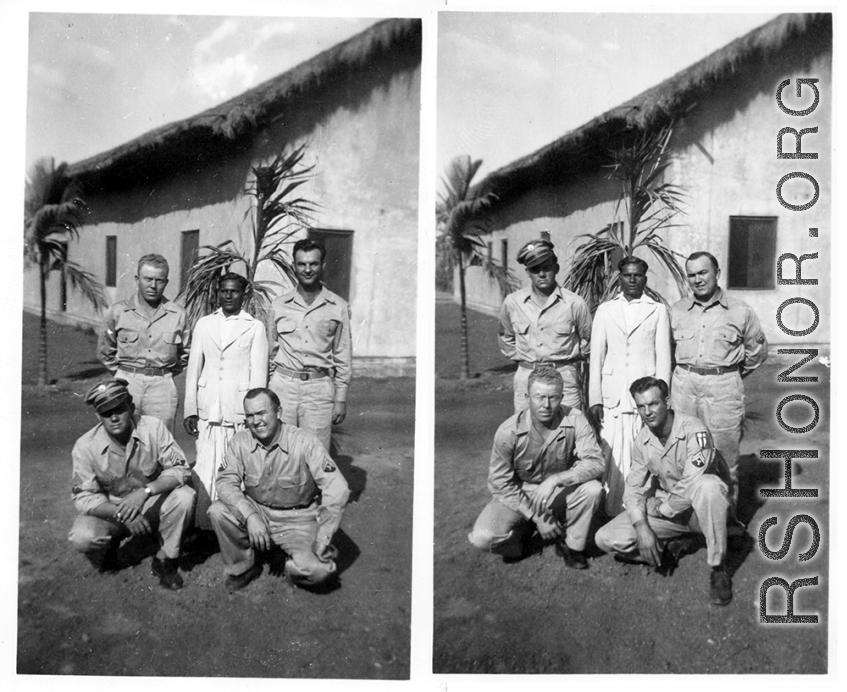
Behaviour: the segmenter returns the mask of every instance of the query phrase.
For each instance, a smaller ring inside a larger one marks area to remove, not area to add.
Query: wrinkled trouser
[[[702,475],[692,488],[692,508],[671,519],[647,516],[647,524],[654,532],[663,548],[668,539],[691,533],[699,533],[705,537],[707,548],[707,563],[714,567],[720,565],[726,553],[727,539],[726,521],[729,504],[727,486],[717,475]],[[627,513],[622,513],[598,530],[595,536],[595,544],[605,552],[634,556],[638,555],[637,533]]]
[[[156,417],[163,421],[170,432],[174,433],[174,423],[178,401],[177,390],[171,374],[167,373],[163,375],[146,375],[127,372],[119,368],[114,377],[126,380],[128,384],[128,390],[138,413]]]
[[[635,437],[643,425],[639,415],[634,411],[622,412],[619,407],[613,409],[605,408],[601,432],[601,447],[604,454],[606,466],[603,478],[603,482],[606,493],[605,512],[611,518],[623,512],[623,494],[626,485],[625,481],[630,469],[633,444]]]
[[[198,436],[195,443],[196,451],[196,462],[192,470],[192,481],[197,493],[194,524],[199,528],[206,529],[212,528],[207,513],[210,506],[217,498],[215,483],[217,472],[224,461],[227,447],[234,434],[246,428],[243,424],[229,425],[223,425],[219,423],[213,423],[200,419],[197,424],[198,430]]]
[[[156,557],[174,559],[179,557],[182,537],[191,520],[195,498],[195,491],[190,486],[180,486],[165,494],[161,494],[148,498],[142,508],[142,512],[158,535],[160,547]],[[99,561],[115,539],[119,541],[131,535],[129,531],[121,522],[111,519],[104,519],[90,515],[78,515],[70,532],[68,538],[76,550],[85,554],[94,562]],[[110,501],[117,503],[122,498],[110,496]]]
[[[322,561],[311,550],[317,534],[317,525],[318,510],[317,506],[304,509],[280,510],[260,505],[248,497],[248,501],[256,508],[266,524],[273,542],[288,554],[289,558],[285,564],[285,573],[293,583],[305,585],[319,585],[337,571],[334,560]],[[218,539],[225,566],[225,572],[229,575],[240,575],[250,569],[255,561],[255,552],[250,544],[246,525],[219,499],[213,503],[209,510],[209,516]]]
[[[671,390],[671,405],[674,410],[700,419],[711,433],[715,447],[720,452],[728,467],[731,481],[730,497],[734,507],[738,501],[738,460],[745,410],[744,386],[739,373],[735,371],[719,375],[702,375],[677,367],[674,371]]]
[[[276,393],[281,402],[281,420],[285,423],[294,425],[316,436],[328,452],[330,451],[332,418],[334,403],[334,383],[331,377],[325,377],[303,381],[276,371],[270,380],[269,388]]]
[[[576,364],[567,364],[556,368],[563,379],[563,395],[562,404],[582,411],[579,386],[577,376]],[[515,414],[528,407],[528,395],[527,388],[529,376],[532,370],[519,365],[515,373],[513,381]]]
[[[511,557],[518,557],[521,553],[521,534],[531,527],[532,522],[519,513],[506,506],[494,497],[480,514],[468,538],[471,544],[478,549]],[[565,541],[569,548],[576,551],[584,550],[592,517],[602,501],[602,487],[599,481],[591,480],[581,484],[565,487],[552,497],[548,507],[556,518],[565,528]],[[534,484],[523,484],[523,490],[527,493],[539,486]]]

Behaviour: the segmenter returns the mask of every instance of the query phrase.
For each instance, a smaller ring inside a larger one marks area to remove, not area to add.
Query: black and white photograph
[[[437,182],[434,580],[433,671],[438,674],[719,673],[827,673],[830,591],[830,269],[833,145],[832,14],[456,12],[439,13],[437,84]]]
[[[421,17],[240,16],[230,15],[29,12],[28,16],[26,170],[23,230],[20,507],[15,670],[19,676],[161,676],[407,680],[410,669],[419,167],[422,31]]]

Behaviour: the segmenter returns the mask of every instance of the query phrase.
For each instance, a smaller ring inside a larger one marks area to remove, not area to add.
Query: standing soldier
[[[589,387],[589,403],[594,419],[602,424],[601,435],[608,445],[605,477],[606,495],[606,513],[612,518],[623,510],[622,500],[626,476],[629,470],[633,442],[642,425],[629,392],[629,385],[640,377],[653,376],[666,382],[670,380],[671,358],[671,343],[669,321],[666,307],[644,294],[648,265],[644,260],[631,256],[622,259],[618,265],[621,295],[598,306],[592,326]]]
[[[343,299],[322,285],[326,254],[323,244],[310,238],[295,242],[293,252],[294,270],[298,283],[298,287],[274,300],[271,310],[271,376],[269,386],[282,401],[282,422],[297,426],[314,434],[329,452],[331,439],[331,425],[342,423],[346,415],[346,397],[352,369],[352,356],[349,307]]]
[[[169,266],[165,258],[157,254],[149,254],[140,258],[135,279],[138,289],[136,294],[109,307],[105,314],[98,342],[98,359],[115,376],[128,382],[129,391],[140,414],[155,416],[164,422],[172,433],[177,404],[177,393],[173,378],[185,368],[189,356],[185,341],[186,319],[184,309],[163,296],[168,282]]]
[[[716,258],[709,253],[700,251],[691,254],[686,262],[686,273],[694,297],[680,299],[671,308],[671,324],[676,347],[675,355],[676,361],[671,390],[671,403],[674,410],[699,418],[708,428],[718,449],[729,467],[733,506],[738,500],[738,455],[745,411],[743,379],[763,363],[767,356],[767,342],[756,314],[747,304],[728,295],[716,284],[721,273]]]
[[[516,261],[526,267],[531,284],[507,296],[500,311],[499,341],[501,352],[519,365],[514,378],[514,406],[516,414],[527,407],[527,384],[530,371],[544,367],[554,367],[563,378],[563,404],[570,407],[582,409],[577,364],[587,354],[591,333],[591,315],[585,301],[577,295],[557,285],[556,278],[559,267],[552,243],[545,239],[528,242],[519,252]]]
[[[196,438],[197,457],[194,472],[203,485],[194,487],[199,494],[195,522],[198,526],[207,526],[206,510],[216,497],[214,482],[217,469],[222,465],[228,443],[234,434],[244,428],[244,395],[252,388],[265,386],[267,382],[268,350],[267,338],[263,324],[241,309],[250,282],[243,276],[230,272],[220,277],[218,293],[219,308],[213,313],[198,320],[193,332],[187,370],[183,421],[186,432]]]

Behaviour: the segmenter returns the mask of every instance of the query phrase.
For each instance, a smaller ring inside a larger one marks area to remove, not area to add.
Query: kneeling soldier
[[[707,562],[711,566],[710,595],[713,604],[724,605],[732,601],[731,578],[724,566],[727,541],[726,519],[728,508],[728,470],[705,425],[696,418],[675,412],[668,407],[668,386],[663,380],[644,376],[629,387],[639,414],[645,425],[636,437],[624,497],[626,511],[601,528],[595,536],[596,545],[604,551],[616,553],[629,560],[642,561],[658,568],[662,566],[664,550],[667,554],[670,542],[696,534],[704,535],[707,548]],[[677,547],[677,553],[690,546],[683,544]]]
[[[218,498],[209,509],[209,516],[218,539],[228,575],[226,586],[230,592],[244,588],[261,573],[261,564],[255,562],[255,550],[268,551],[274,542],[288,554],[284,572],[289,580],[300,586],[316,586],[336,573],[335,554],[331,541],[340,524],[349,493],[346,481],[319,440],[313,435],[280,420],[280,400],[271,389],[255,388],[247,392],[244,401],[245,420],[248,430],[239,432],[232,438],[215,482]]]
[[[184,455],[163,422],[153,416],[135,415],[135,407],[124,380],[114,379],[95,384],[86,395],[85,401],[94,407],[100,423],[76,441],[73,451],[73,498],[79,514],[68,537],[77,550],[84,553],[103,573],[118,569],[118,548],[122,538],[158,534],[160,548],[152,563],[152,570],[166,589],[180,589],[184,584],[177,567],[183,533],[191,519],[195,497],[193,489],[185,484],[190,474]]]
[[[570,568],[585,569],[589,566],[583,553],[592,516],[602,500],[602,487],[598,479],[604,471],[604,461],[594,433],[582,413],[562,404],[563,378],[555,369],[532,370],[528,380],[528,408],[514,415],[502,424],[495,435],[490,464],[488,485],[493,497],[479,516],[468,538],[475,547],[514,559],[523,556],[523,536],[534,524],[543,539],[556,541],[556,551]]]

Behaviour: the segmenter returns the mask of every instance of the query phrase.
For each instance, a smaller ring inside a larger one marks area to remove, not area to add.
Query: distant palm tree
[[[67,164],[62,162],[57,168],[53,157],[40,159],[33,164],[26,181],[24,218],[25,260],[37,266],[39,274],[40,305],[39,355],[38,385],[45,386],[48,382],[47,332],[46,304],[47,300],[47,279],[50,271],[60,271],[65,280],[98,310],[105,308],[107,303],[102,286],[93,275],[77,263],[68,258],[68,244],[79,237],[79,229],[89,209],[80,195],[79,186],[66,174]]]
[[[633,255],[637,248],[648,249],[668,271],[682,292],[687,291],[685,274],[677,258],[683,256],[667,246],[660,233],[679,225],[672,221],[680,213],[684,192],[681,188],[664,180],[666,171],[671,166],[673,153],[669,145],[673,123],[656,130],[648,130],[636,135],[635,139],[612,150],[609,178],[621,181],[621,191],[614,210],[613,220],[597,233],[578,236],[586,239],[577,249],[564,286],[584,297],[593,313],[599,304],[614,296],[618,290],[618,271],[615,263],[622,257]],[[649,288],[645,291],[654,298],[664,301],[661,295]]]
[[[265,322],[270,304],[282,285],[274,280],[256,280],[257,269],[266,262],[294,282],[293,264],[284,246],[295,243],[297,232],[311,228],[311,216],[316,209],[316,204],[301,196],[290,198],[291,194],[307,181],[314,167],[301,165],[308,145],[303,144],[287,154],[281,153],[268,166],[252,166],[253,180],[243,192],[256,200],[244,215],[251,219],[251,236],[246,246],[240,248],[237,242],[230,239],[216,246],[202,246],[205,253],[199,256],[191,268],[180,297],[184,298],[190,330],[200,317],[212,313],[217,307],[217,286],[219,277],[236,266],[241,267],[253,290],[245,299],[243,309]]]
[[[488,258],[486,245],[478,235],[491,231],[491,223],[487,214],[495,197],[491,192],[471,199],[469,193],[472,180],[481,165],[482,160],[473,161],[469,155],[461,155],[452,160],[442,181],[442,189],[438,194],[436,205],[436,223],[440,236],[437,241],[436,250],[442,260],[451,261],[458,269],[460,292],[461,326],[461,365],[460,378],[467,379],[470,375],[465,279],[466,267],[477,266],[482,268],[486,275],[497,282],[504,296],[515,282],[509,270]]]

